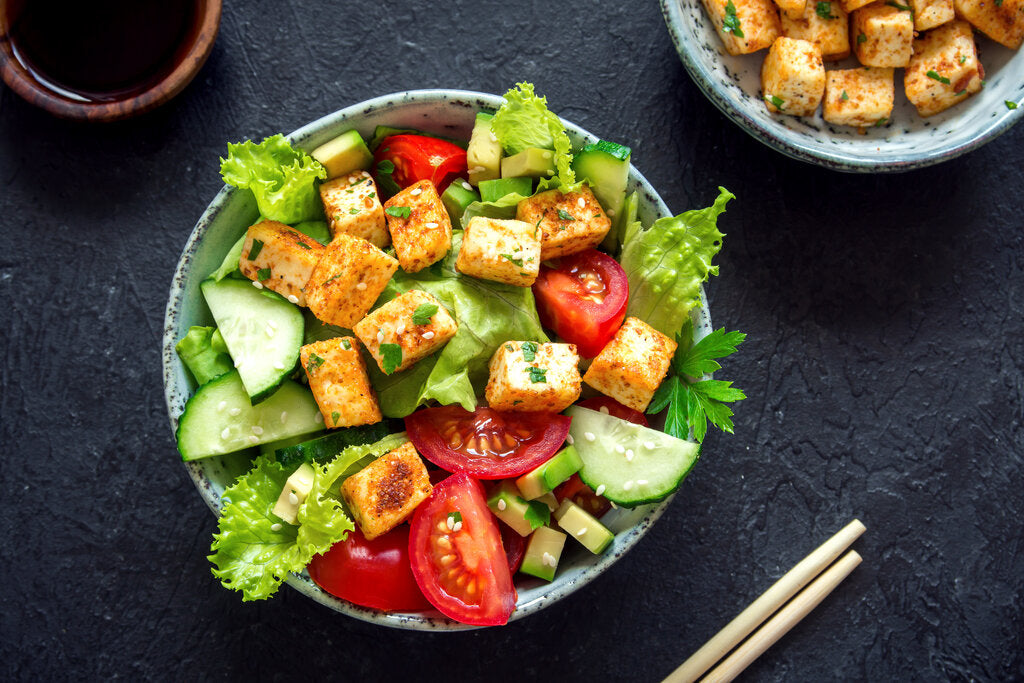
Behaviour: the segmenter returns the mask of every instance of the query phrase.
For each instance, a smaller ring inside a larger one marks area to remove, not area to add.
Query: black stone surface
[[[56,121],[0,90],[0,432],[4,557],[0,578],[0,679],[236,679],[658,681],[807,552],[856,515],[869,527],[856,546],[865,562],[832,596],[747,671],[746,681],[1024,679],[1024,400],[1023,125],[961,160],[906,175],[856,177],[827,172],[783,158],[748,137],[703,99],[678,60],[655,2],[554,5],[550,3],[283,3],[227,3],[218,44],[198,79],[170,105],[141,119],[107,127]],[[750,338],[722,371],[751,396],[737,408],[736,435],[712,434],[703,458],[665,515],[634,551],[588,587],[551,609],[504,628],[457,634],[423,634],[382,629],[335,614],[287,588],[269,603],[245,604],[214,581],[205,558],[215,522],[179,463],[168,427],[159,363],[162,320],[171,273],[194,222],[220,186],[218,160],[228,141],[291,130],[328,112],[379,94],[422,87],[452,87],[501,93],[517,80],[533,80],[557,113],[605,137],[632,145],[635,163],[676,211],[709,204],[719,183],[738,195],[725,218],[721,276],[707,287],[716,326],[745,330]]]

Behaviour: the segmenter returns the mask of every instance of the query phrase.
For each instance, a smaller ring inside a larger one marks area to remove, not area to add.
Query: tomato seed
[[[447,566],[453,563],[457,559],[454,554],[448,554],[441,557],[440,561],[443,566]]]

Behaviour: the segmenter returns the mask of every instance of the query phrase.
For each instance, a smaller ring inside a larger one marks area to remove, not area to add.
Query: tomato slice
[[[435,487],[430,497],[418,506],[412,518],[409,549],[413,575],[422,592],[437,610],[458,622],[474,625],[504,625],[514,609],[517,598],[506,556],[503,551],[497,522],[487,506],[483,488],[480,483],[465,473],[450,476]]]
[[[468,175],[466,151],[453,143],[435,138],[412,134],[400,134],[385,138],[380,144],[374,156],[374,169],[382,160],[387,160],[395,164],[391,176],[401,189],[423,180],[431,180],[437,189],[438,193],[442,193],[455,178]]]
[[[431,605],[422,594],[413,576],[409,558],[409,525],[402,524],[386,534],[368,541],[357,529],[351,532],[346,540],[337,543],[322,555],[315,555],[306,569],[315,583],[330,594],[358,605],[385,611],[417,611],[430,609]]]
[[[560,502],[568,498],[596,518],[601,518],[611,507],[611,503],[604,496],[599,496],[588,486],[582,481],[578,474],[574,474],[565,482],[557,487],[554,492],[556,499]]]
[[[500,534],[502,543],[509,566],[509,570],[511,574],[515,574],[519,570],[525,555],[526,543],[526,539],[506,524],[499,524]]]
[[[465,472],[479,479],[501,479],[520,475],[538,466],[554,455],[563,444],[568,434],[571,418],[560,414],[501,412],[480,405],[471,413],[457,405],[421,409],[405,418],[405,425],[410,439],[420,454],[439,467],[454,473]]]
[[[644,414],[620,403],[609,397],[602,396],[588,399],[581,401],[578,405],[592,410],[606,413],[632,423],[641,425],[647,427],[649,424]]]
[[[565,340],[576,345],[581,356],[588,358],[595,357],[614,335],[624,320],[629,291],[626,274],[613,258],[593,248],[554,261],[554,268],[542,265],[533,289],[541,322],[546,327],[553,330]]]

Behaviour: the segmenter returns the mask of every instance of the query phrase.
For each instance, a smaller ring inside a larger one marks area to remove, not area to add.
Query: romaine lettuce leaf
[[[457,230],[453,232],[452,250],[443,261],[414,275],[398,271],[382,294],[375,307],[410,289],[427,291],[437,297],[459,321],[459,331],[440,352],[423,359],[407,370],[385,376],[374,363],[368,363],[372,383],[377,391],[381,410],[386,417],[404,417],[428,400],[436,400],[445,405],[459,404],[469,411],[475,408],[477,395],[482,393],[488,378],[488,363],[495,350],[507,340],[548,342],[539,321],[531,289],[461,276],[454,270],[454,262],[461,245],[462,232]]]
[[[559,117],[547,108],[546,97],[535,95],[533,83],[519,83],[504,95],[505,101],[495,114],[491,124],[491,131],[497,137],[506,153],[510,156],[532,147],[554,150],[557,173],[554,177],[540,180],[538,191],[558,187],[564,192],[572,191],[578,187],[572,167],[571,142]]]
[[[249,141],[228,145],[228,159],[221,159],[221,174],[225,183],[241,188],[248,188],[253,192],[261,215],[269,219],[292,225],[301,221],[322,219],[323,213],[315,183],[315,179],[326,179],[326,171],[321,164],[300,150],[295,150],[283,136],[279,134],[264,139],[259,145]]]
[[[465,210],[461,219],[462,228],[466,227],[471,219],[477,216],[482,216],[495,219],[515,219],[518,203],[527,198],[517,193],[510,193],[499,199],[491,202],[475,201],[470,203]]]
[[[677,332],[691,309],[699,305],[700,287],[710,276],[718,274],[718,267],[710,263],[721,248],[724,235],[717,229],[717,219],[734,195],[720,186],[720,194],[711,207],[685,212],[677,216],[658,219],[649,229],[643,229],[637,222],[626,226],[620,262],[628,277],[630,294],[626,315],[637,317],[671,337]]]
[[[213,340],[217,328],[212,327],[192,326],[184,337],[176,344],[175,349],[182,361],[194,377],[200,386],[232,370],[234,366],[229,355],[223,351],[214,347]]]
[[[313,465],[315,474],[312,491],[298,510],[298,526],[282,522],[271,511],[294,467],[285,469],[270,456],[259,456],[250,471],[240,477],[222,496],[223,507],[209,558],[215,566],[212,572],[226,588],[242,591],[244,601],[266,599],[276,592],[288,573],[301,571],[315,554],[323,553],[335,543],[345,538],[354,527],[337,498],[330,493],[336,482],[352,464],[369,455],[379,456],[403,444],[408,438],[404,432],[391,435],[373,444],[351,446],[326,465]]]

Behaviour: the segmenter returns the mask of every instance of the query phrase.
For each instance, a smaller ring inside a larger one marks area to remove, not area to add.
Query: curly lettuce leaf
[[[643,229],[637,222],[626,226],[620,262],[628,277],[630,294],[626,315],[638,317],[665,334],[673,337],[691,309],[700,305],[700,286],[712,275],[718,275],[718,266],[710,263],[721,248],[724,235],[717,229],[717,219],[734,195],[720,186],[720,194],[711,207],[685,212],[677,216],[658,219],[649,229]]]
[[[251,141],[228,145],[228,159],[221,159],[221,174],[226,184],[241,188],[248,188],[253,192],[261,215],[269,219],[288,224],[293,224],[308,220],[322,219],[322,210],[315,181],[326,178],[326,171],[319,162],[300,150],[296,150],[282,135],[278,134],[265,139],[257,145]]]
[[[388,417],[404,417],[430,399],[445,405],[459,404],[469,411],[475,408],[477,395],[481,394],[487,381],[489,360],[500,344],[512,340],[548,342],[540,323],[531,289],[460,276],[453,268],[461,244],[462,232],[457,230],[453,234],[452,250],[445,260],[415,274],[397,272],[374,306],[378,306],[411,289],[424,290],[436,296],[459,321],[458,332],[440,352],[423,359],[407,370],[386,376],[372,363],[368,364],[383,414]]]
[[[354,526],[336,497],[329,492],[352,465],[369,455],[378,456],[396,448],[407,440],[405,433],[391,435],[373,444],[351,446],[325,465],[315,465],[313,489],[298,510],[298,526],[284,523],[271,511],[294,467],[285,468],[268,455],[257,458],[252,469],[240,477],[222,495],[223,507],[209,558],[215,567],[212,572],[225,587],[242,592],[244,602],[265,599],[275,594],[289,572],[300,572],[315,555],[325,552],[335,543],[345,539]]]
[[[554,177],[540,180],[538,191],[558,186],[564,193],[579,188],[572,167],[572,144],[559,117],[547,108],[546,97],[535,95],[533,83],[519,83],[505,94],[503,104],[495,114],[491,123],[491,131],[497,137],[507,155],[513,155],[530,148],[550,149],[554,151],[557,173]]]
[[[194,377],[200,386],[234,369],[233,363],[228,353],[221,349],[216,348],[213,342],[216,331],[215,327],[192,326],[181,340],[176,344],[175,349],[182,361]]]

